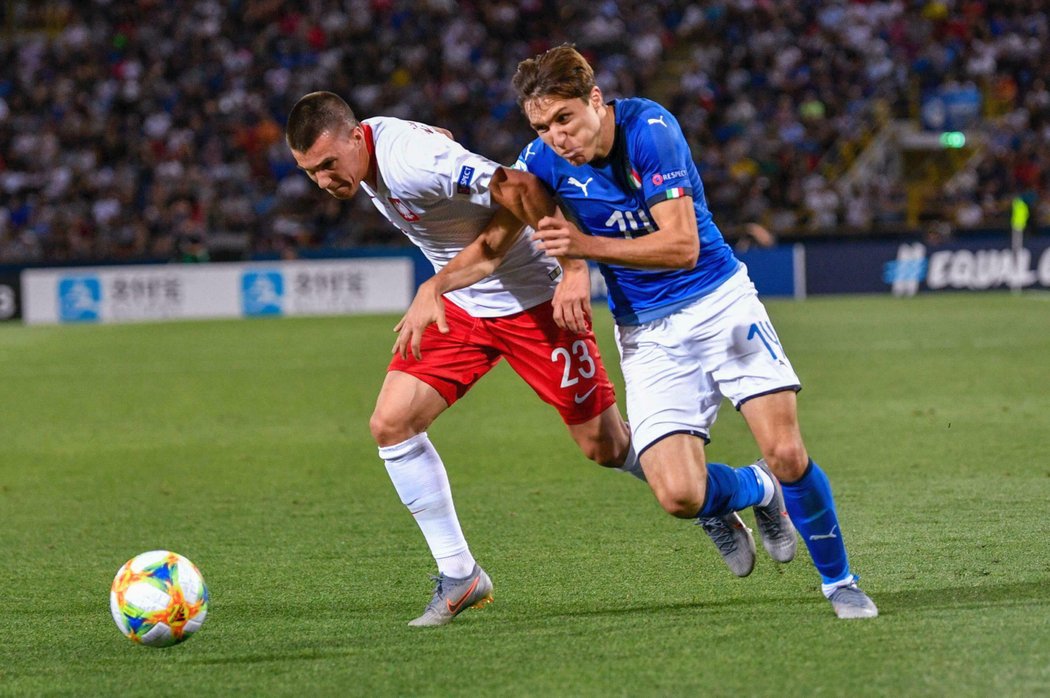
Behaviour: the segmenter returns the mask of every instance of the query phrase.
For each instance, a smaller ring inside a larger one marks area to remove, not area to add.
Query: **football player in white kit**
[[[629,431],[615,404],[615,392],[605,370],[590,326],[589,273],[585,262],[567,259],[564,269],[533,246],[525,235],[502,235],[514,243],[507,249],[493,250],[492,275],[444,298],[437,324],[423,323],[418,333],[402,332],[369,425],[396,491],[417,522],[437,563],[439,574],[433,597],[422,615],[409,623],[415,626],[443,625],[467,608],[492,601],[492,582],[471,554],[457,518],[444,464],[426,435],[429,425],[503,358],[547,402],[556,408],[585,456],[604,466],[619,468],[643,477],[630,448]],[[488,227],[520,231],[523,223],[556,213],[553,202],[533,176],[506,168],[466,150],[441,129],[395,118],[377,117],[358,121],[344,100],[331,92],[315,92],[302,97],[289,114],[286,137],[297,164],[320,188],[339,199],[349,199],[362,188],[385,217],[421,249],[437,270]]]

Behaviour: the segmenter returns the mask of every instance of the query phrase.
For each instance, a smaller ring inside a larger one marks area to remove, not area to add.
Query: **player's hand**
[[[590,273],[586,263],[578,260],[567,261],[563,265],[563,276],[555,290],[553,301],[553,319],[558,326],[580,334],[586,333],[590,326],[591,309],[590,292]]]
[[[570,257],[577,258],[585,256],[584,247],[587,237],[573,224],[563,219],[548,216],[541,219],[532,237],[533,241],[550,257]]]
[[[421,359],[421,343],[424,331],[432,323],[436,324],[440,332],[449,333],[442,297],[429,282],[424,282],[418,290],[409,308],[394,329],[398,336],[392,348],[392,353],[397,354],[403,359],[407,357],[408,349],[417,360]]]

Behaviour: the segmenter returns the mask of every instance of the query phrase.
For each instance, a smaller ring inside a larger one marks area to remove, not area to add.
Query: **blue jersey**
[[[648,270],[609,264],[598,264],[607,284],[609,304],[617,324],[634,325],[664,317],[688,305],[717,288],[739,268],[739,263],[712,219],[689,147],[676,119],[660,105],[644,98],[613,100],[616,131],[612,152],[605,158],[580,166],[574,166],[537,138],[522,151],[514,167],[533,173],[551,188],[565,212],[583,232],[597,236],[630,238],[652,233],[656,228],[649,207],[669,199],[691,195],[695,211],[700,248],[699,262],[690,270]]]

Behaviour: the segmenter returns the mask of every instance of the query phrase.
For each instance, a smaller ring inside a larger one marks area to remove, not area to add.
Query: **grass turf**
[[[914,298],[836,298],[768,304],[781,338],[805,384],[799,405],[807,445],[831,477],[852,562],[882,612],[876,621],[835,620],[802,546],[797,561],[780,567],[763,555],[749,579],[732,578],[700,530],[664,515],[641,482],[591,466],[576,451],[555,413],[501,365],[429,432],[449,468],[459,513],[473,551],[495,581],[496,603],[435,631],[405,627],[429,599],[432,564],[420,534],[390,485],[368,434],[367,420],[384,372],[395,318],[341,318],[65,327],[0,326],[0,694],[393,695],[822,695],[1028,695],[1048,691],[1050,636],[1050,468],[1044,455],[1050,418],[1050,300],[1044,295],[965,294]],[[108,614],[108,586],[119,565],[136,553],[155,548],[173,548],[198,564],[212,592],[209,618],[199,636],[166,651],[135,647],[118,633]],[[739,465],[754,459],[755,450],[741,419],[726,405],[708,456]],[[598,310],[597,329],[614,380],[620,384],[607,312]]]

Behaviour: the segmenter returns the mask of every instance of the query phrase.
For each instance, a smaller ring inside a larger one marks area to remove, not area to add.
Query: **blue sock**
[[[804,476],[794,483],[782,483],[786,508],[791,519],[807,546],[811,557],[825,584],[842,581],[850,576],[849,564],[836,512],[830,484],[825,474],[811,458]]]
[[[733,468],[721,463],[707,463],[707,473],[705,502],[697,516],[721,516],[753,506],[763,500],[764,488],[751,467]]]

